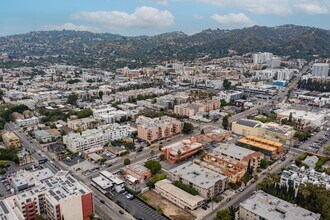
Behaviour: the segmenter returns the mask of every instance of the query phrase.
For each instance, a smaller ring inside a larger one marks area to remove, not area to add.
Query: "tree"
[[[216,220],[231,220],[233,219],[231,215],[229,210],[227,209],[222,210],[218,211],[215,218],[213,219]]]
[[[263,169],[267,168],[268,166],[268,160],[264,158],[260,161],[260,168]]]
[[[292,122],[292,112],[290,112],[288,122]]]
[[[227,79],[226,78],[223,82],[223,86],[226,90],[230,89],[231,85],[231,82]]]
[[[92,110],[89,108],[85,109],[84,109],[76,113],[76,114],[79,119],[89,117],[93,114]]]
[[[101,100],[104,94],[104,92],[103,91],[99,91],[98,94],[100,98]]]
[[[160,150],[158,151],[161,151],[163,147],[163,145],[159,145],[158,149]]]
[[[153,175],[154,175],[161,170],[161,165],[158,161],[154,160],[149,160],[145,162],[144,166],[150,170]]]
[[[76,93],[72,93],[68,96],[67,103],[73,105],[77,105],[78,95]]]
[[[205,134],[205,132],[203,128],[201,131],[201,134]]]
[[[2,118],[0,118],[0,130],[3,130],[6,123],[6,121]]]
[[[194,129],[194,128],[193,124],[192,124],[188,122],[184,122],[183,126],[182,131],[184,134],[188,134],[192,132]]]
[[[124,165],[126,166],[130,164],[131,162],[129,158],[125,158],[124,161]]]
[[[220,99],[221,108],[222,107],[229,105],[228,104],[225,99]]]
[[[228,116],[224,116],[222,121],[222,125],[224,129],[228,129],[229,125],[229,123]]]
[[[107,158],[101,158],[100,161],[100,163],[105,163],[107,160]]]
[[[155,152],[154,150],[151,150],[150,155],[153,156],[154,156]]]
[[[64,130],[61,130],[60,134],[62,135],[60,136],[64,136],[68,133]]]

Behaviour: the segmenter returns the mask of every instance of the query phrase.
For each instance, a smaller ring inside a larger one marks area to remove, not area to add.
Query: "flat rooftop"
[[[245,157],[251,154],[255,153],[255,151],[245,148],[238,146],[234,144],[224,144],[223,143],[219,144],[219,147],[218,147],[213,150],[215,153],[219,153],[224,154],[228,156],[231,156],[240,160],[241,160]]]
[[[218,173],[215,172],[202,167],[192,162],[188,162],[170,170],[169,172],[175,175],[180,177],[185,180],[192,183],[201,188],[203,188],[207,189],[213,186],[216,182],[225,180],[227,177]]]
[[[252,212],[266,219],[277,220],[316,220],[320,218],[320,214],[317,214],[302,208],[273,196],[266,193],[262,191],[258,191],[258,192],[240,204],[240,206],[247,210]]]

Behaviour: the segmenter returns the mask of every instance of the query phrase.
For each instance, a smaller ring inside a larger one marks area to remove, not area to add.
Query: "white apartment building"
[[[98,189],[100,191],[104,194],[110,191],[115,191],[118,193],[119,193],[125,190],[125,182],[113,174],[108,171],[104,170],[105,171],[100,172],[100,175],[96,177],[91,180],[91,185]]]
[[[96,109],[92,109],[94,117],[94,118],[99,119],[105,122],[106,123],[114,123],[119,121],[123,118],[127,118],[129,116],[128,112],[120,110],[118,110],[110,105],[104,105],[100,106]]]
[[[256,71],[254,78],[258,80],[270,80],[274,78],[281,81],[289,81],[292,77],[294,72],[298,70],[292,69],[266,69],[264,70]]]
[[[312,75],[318,77],[328,77],[329,75],[329,64],[327,63],[314,63],[312,67]]]
[[[85,186],[79,182],[66,171],[60,171],[54,174],[47,168],[45,169],[27,173],[31,182],[35,182],[35,185],[32,186],[27,190],[22,191],[1,201],[1,209],[10,214],[10,220],[37,219],[39,215],[45,215],[47,219],[53,220],[72,219],[82,220],[87,219],[89,215],[94,213],[93,197],[91,191]]]
[[[281,220],[285,219],[292,220],[319,220],[321,217],[321,215],[312,212],[303,208],[297,206],[286,201],[273,196],[262,191],[258,191],[245,201],[240,203],[238,215],[240,220],[257,220],[255,219],[264,220]]]
[[[25,119],[18,119],[16,120],[16,124],[21,127],[33,124],[37,124],[39,123],[39,119],[37,117],[33,116],[33,117]]]
[[[115,123],[111,124],[104,125],[96,129],[91,129],[83,131],[80,133],[70,133],[67,135],[63,136],[63,142],[67,147],[68,149],[74,152],[78,152],[88,150],[88,149],[103,146],[114,140],[122,139],[120,138],[131,135],[136,129],[132,127],[125,125],[120,125]]]
[[[263,53],[260,52],[258,53],[253,54],[253,63],[256,64],[262,64],[267,63],[267,61],[271,60],[273,56],[273,54],[268,52],[265,52]]]

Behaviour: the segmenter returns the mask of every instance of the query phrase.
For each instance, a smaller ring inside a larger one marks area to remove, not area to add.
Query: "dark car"
[[[203,205],[202,208],[203,210],[207,210],[207,207]]]
[[[100,200],[101,203],[104,204],[105,204],[105,201],[104,200]]]
[[[123,215],[124,213],[124,211],[120,210],[119,209],[119,213]]]

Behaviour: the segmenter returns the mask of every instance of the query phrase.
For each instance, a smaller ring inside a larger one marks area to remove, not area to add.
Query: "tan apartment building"
[[[261,138],[254,136],[249,135],[244,138],[242,138],[238,140],[238,144],[242,145],[254,150],[259,151],[273,159],[276,159],[282,156],[283,154],[283,144],[279,142],[272,141],[267,139]]]
[[[192,138],[189,140],[183,140],[179,142],[166,146],[161,149],[162,153],[167,161],[171,163],[176,163],[186,159],[194,155],[203,150],[203,144],[196,142],[196,138]]]
[[[149,143],[153,143],[153,142],[171,137],[182,132],[182,122],[176,119],[171,117],[165,116],[158,118],[150,118],[143,116],[139,116],[136,121],[137,125],[138,138],[139,138]]]
[[[20,145],[20,140],[18,136],[11,132],[7,131],[8,132],[5,132],[2,136],[3,141],[6,147],[9,148],[18,148],[22,145]]]

